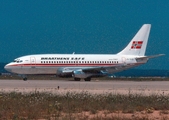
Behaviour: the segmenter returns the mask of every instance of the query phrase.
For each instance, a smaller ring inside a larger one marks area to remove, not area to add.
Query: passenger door
[[[36,64],[36,60],[35,57],[30,57],[30,62],[31,68],[35,68]]]

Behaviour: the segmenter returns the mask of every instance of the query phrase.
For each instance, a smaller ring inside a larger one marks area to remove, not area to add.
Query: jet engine
[[[71,69],[63,68],[59,68],[57,71],[57,75],[60,77],[72,77],[72,70]]]
[[[88,73],[86,73],[81,70],[83,69],[81,69],[73,71],[72,77],[73,76],[75,78],[87,78],[92,76],[94,74]]]

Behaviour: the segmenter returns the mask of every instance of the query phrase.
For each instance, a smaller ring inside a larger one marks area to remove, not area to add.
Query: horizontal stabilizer
[[[154,58],[159,57],[164,55],[166,54],[158,54],[158,55],[146,56],[137,58],[135,59],[140,59],[149,58],[147,59],[151,58]]]

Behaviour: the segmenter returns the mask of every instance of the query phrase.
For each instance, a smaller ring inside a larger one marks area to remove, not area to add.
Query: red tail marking
[[[143,41],[133,41],[131,48],[132,49],[141,49],[141,48]]]

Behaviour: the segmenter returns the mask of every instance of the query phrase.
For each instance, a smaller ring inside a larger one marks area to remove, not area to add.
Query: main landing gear
[[[23,81],[27,81],[27,77],[25,77],[24,76]]]
[[[84,78],[85,81],[91,81],[91,78],[89,76],[88,78]],[[80,78],[74,78],[75,81],[80,81],[82,79]]]
[[[75,81],[80,81],[80,78],[74,78]]]
[[[84,79],[86,81],[91,81],[91,78],[89,77]]]

